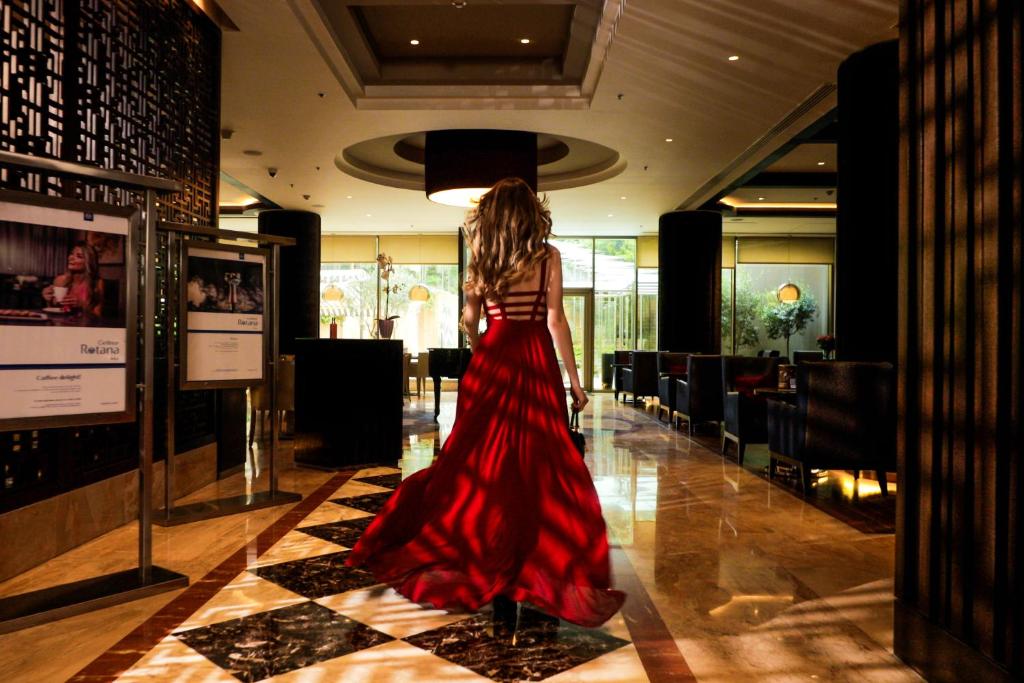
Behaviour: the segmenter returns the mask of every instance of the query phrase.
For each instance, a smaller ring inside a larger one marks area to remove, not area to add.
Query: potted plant
[[[392,284],[391,279],[394,269],[392,258],[381,252],[377,258],[379,277],[383,285],[383,292],[385,297],[384,306],[384,317],[377,320],[377,328],[378,338],[390,339],[394,329],[394,320],[401,316],[389,314],[390,294],[399,292],[403,286],[397,283]]]
[[[816,338],[817,345],[823,352],[825,359],[831,359],[836,346],[836,341],[834,336],[830,334],[820,335]]]
[[[766,300],[762,306],[760,312],[767,336],[772,339],[786,338],[786,356],[790,355],[789,341],[791,336],[804,330],[808,324],[816,318],[817,310],[816,303],[813,298],[806,294],[795,301],[790,302],[774,300],[774,293],[772,299]]]

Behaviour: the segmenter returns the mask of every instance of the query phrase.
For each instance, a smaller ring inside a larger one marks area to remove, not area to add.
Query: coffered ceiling
[[[835,106],[835,68],[850,53],[894,34],[898,8],[895,0],[464,0],[391,0],[220,0],[220,5],[239,30],[223,33],[222,126],[233,134],[222,142],[222,168],[233,188],[244,187],[267,203],[321,213],[325,232],[451,232],[462,222],[462,211],[430,203],[420,191],[378,184],[371,176],[356,177],[346,165],[345,150],[364,150],[371,141],[412,139],[421,131],[450,128],[528,129],[554,138],[578,140],[617,154],[614,172],[594,174],[587,185],[549,191],[556,233],[632,235],[656,230],[658,215],[676,208],[696,208],[716,199],[745,177],[769,169],[774,173],[834,172],[834,151],[806,144],[775,160],[779,148]]]

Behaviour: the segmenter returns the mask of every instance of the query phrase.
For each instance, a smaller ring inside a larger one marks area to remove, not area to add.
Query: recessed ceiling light
[[[665,138],[665,142],[670,143],[674,141],[674,139],[672,138]]]
[[[352,195],[346,195],[346,199],[351,199],[353,198]]]
[[[760,196],[758,197],[758,201],[764,201],[766,197]]]
[[[728,61],[737,61],[741,58],[737,55],[732,55],[728,57]]]
[[[628,198],[625,196],[620,196],[620,200],[625,200]]]
[[[366,217],[372,217],[372,214],[368,213],[364,215],[366,215]]]
[[[521,38],[520,41],[521,44],[529,44],[531,41],[531,39],[527,38]]]
[[[614,214],[610,214],[612,213],[608,214],[608,216],[609,218],[614,217]]]
[[[823,166],[827,163],[824,161],[818,161],[817,164],[819,166]]]
[[[416,39],[412,39],[411,41],[410,39],[410,44],[414,46],[418,46],[420,43],[420,41]]]

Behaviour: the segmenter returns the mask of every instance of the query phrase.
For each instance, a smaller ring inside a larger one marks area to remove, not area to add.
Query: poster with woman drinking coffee
[[[133,408],[128,400],[133,352],[128,342],[135,337],[128,328],[129,292],[126,256],[135,210],[18,193],[0,192],[0,428],[10,420],[32,425],[36,419],[61,418],[55,422],[42,422],[46,427],[127,420]]]
[[[266,252],[262,250],[220,246],[208,243],[186,243],[182,275],[182,303],[186,321],[183,345],[184,351],[182,382],[184,388],[244,386],[263,380],[264,358],[264,300],[266,280]]]

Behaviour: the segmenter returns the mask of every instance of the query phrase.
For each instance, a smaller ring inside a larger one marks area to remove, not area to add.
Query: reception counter
[[[299,465],[331,470],[337,470],[372,464],[394,465],[401,456],[403,403],[402,380],[403,347],[401,340],[301,339],[295,341],[295,462]]]

